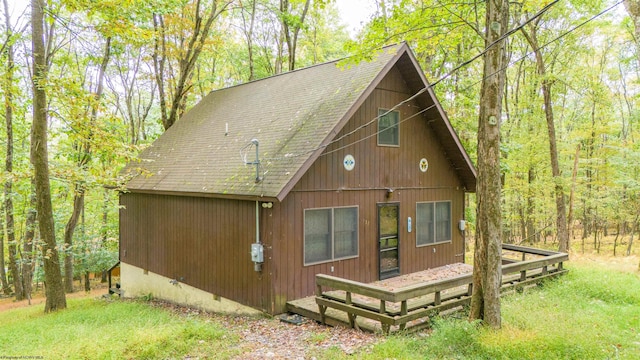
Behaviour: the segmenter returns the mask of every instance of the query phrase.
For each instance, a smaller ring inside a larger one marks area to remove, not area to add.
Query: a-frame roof
[[[395,65],[399,69],[411,91],[415,93],[429,86],[415,58],[406,44],[385,47],[373,60],[342,68],[334,61],[211,92],[189,111],[139,156],[139,161],[132,162],[123,171],[131,177],[126,184],[128,191],[207,196],[226,196],[244,198],[270,198],[282,200],[383,78]],[[429,108],[424,117],[438,137],[447,156],[458,173],[467,191],[475,191],[476,177],[475,169],[432,90],[429,88],[416,98],[420,105]],[[264,179],[257,183],[255,167],[244,163],[242,154],[248,162],[255,160],[255,148],[248,147],[253,138],[259,140],[260,173]]]

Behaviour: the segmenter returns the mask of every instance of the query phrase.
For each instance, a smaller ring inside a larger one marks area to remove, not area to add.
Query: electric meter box
[[[264,262],[263,249],[263,245],[258,243],[254,243],[252,244],[251,245],[251,260],[256,263],[260,263]]]

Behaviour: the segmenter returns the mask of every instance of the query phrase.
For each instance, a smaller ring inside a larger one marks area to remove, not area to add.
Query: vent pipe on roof
[[[248,148],[252,145],[254,145],[256,150],[255,160],[251,162],[246,161],[246,156],[243,156],[243,160],[246,166],[247,165],[255,165],[256,167],[256,175],[255,182],[257,183],[261,181],[262,181],[262,177],[260,175],[260,169],[259,148],[259,143],[258,139],[252,139],[250,143],[243,148],[243,150]]]

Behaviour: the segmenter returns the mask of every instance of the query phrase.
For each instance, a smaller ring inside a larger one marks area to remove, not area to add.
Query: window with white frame
[[[379,109],[378,128],[378,145],[391,146],[399,146],[399,111],[392,111],[383,109]]]
[[[304,264],[306,265],[340,259],[350,258],[358,256],[358,207],[341,207],[338,208],[306,209],[304,213]]]
[[[451,201],[444,201],[442,202],[425,202],[416,204],[416,245],[419,246],[451,241]]]

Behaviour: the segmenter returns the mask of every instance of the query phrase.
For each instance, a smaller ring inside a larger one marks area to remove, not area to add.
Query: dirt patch
[[[353,354],[357,352],[367,351],[383,338],[378,335],[340,326],[336,327],[329,327],[321,325],[312,320],[301,318],[298,324],[293,324],[281,321],[279,317],[265,318],[216,314],[159,301],[154,300],[149,303],[156,307],[161,307],[180,316],[207,318],[221,325],[228,331],[240,338],[238,347],[241,354],[234,359],[314,359],[317,353],[322,350],[334,347],[346,354]]]
[[[624,256],[610,256],[598,254],[587,253],[571,252],[569,256],[569,264],[572,262],[588,264],[594,264],[623,272],[634,273],[638,273],[640,270],[640,257],[636,255]]]

